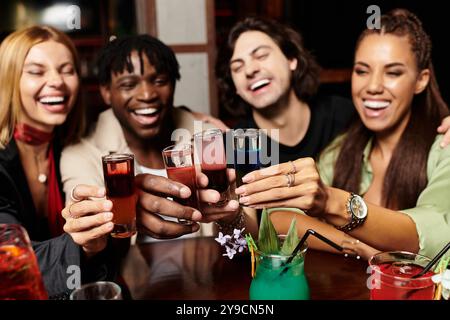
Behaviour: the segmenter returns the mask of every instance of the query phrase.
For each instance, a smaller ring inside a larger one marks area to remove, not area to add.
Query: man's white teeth
[[[160,110],[159,109],[151,108],[147,108],[143,109],[137,109],[132,112],[136,113],[138,115],[151,115],[156,113]]]
[[[368,108],[376,109],[380,109],[385,108],[389,106],[390,102],[386,101],[371,101],[367,100],[365,101],[364,102],[364,106]]]
[[[260,87],[264,86],[270,83],[271,82],[267,79],[263,79],[261,80],[260,80],[251,85],[250,89],[253,91],[259,88]]]
[[[57,96],[59,97],[53,96],[55,97],[44,97],[39,100],[39,102],[47,104],[50,104],[63,103],[65,99],[63,96]]]

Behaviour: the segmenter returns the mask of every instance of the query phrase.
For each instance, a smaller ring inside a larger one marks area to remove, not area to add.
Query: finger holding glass
[[[180,236],[198,231],[200,226],[197,222],[191,225],[185,225],[172,221],[165,220],[161,215],[182,219],[194,221],[200,221],[203,215],[195,208],[184,206],[174,201],[167,199],[167,197],[176,198],[188,198],[191,194],[189,188],[179,183],[163,177],[150,174],[138,174],[135,179],[138,192],[137,219],[138,219],[139,231],[158,239],[164,239],[175,238]]]
[[[66,222],[63,227],[65,232],[71,236],[74,242],[82,247],[86,255],[93,255],[101,251],[106,247],[108,235],[112,231],[114,226],[112,222],[113,216],[111,211],[112,207],[112,201],[104,199],[105,195],[105,188],[101,187],[85,185],[78,185],[73,189],[72,196],[76,201],[71,200],[63,210],[62,215]]]
[[[296,207],[303,210],[307,210],[309,215],[319,215],[324,211],[328,200],[327,189],[321,180],[315,162],[312,158],[303,158],[295,161],[273,166],[252,172],[243,177],[243,181],[247,183],[236,190],[236,194],[241,196],[239,200],[241,204],[255,208]]]

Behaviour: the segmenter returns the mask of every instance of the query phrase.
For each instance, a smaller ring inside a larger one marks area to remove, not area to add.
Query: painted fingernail
[[[246,197],[240,197],[239,202],[243,204],[245,204],[249,201],[249,197],[245,196]]]
[[[110,221],[112,219],[113,215],[113,213],[111,212],[106,212],[105,211],[104,216],[105,221]]]

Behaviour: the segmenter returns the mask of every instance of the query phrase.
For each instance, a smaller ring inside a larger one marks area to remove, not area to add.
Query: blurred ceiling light
[[[69,18],[67,8],[74,4],[70,3],[58,3],[47,8],[43,10],[41,17],[41,22],[44,24],[50,25],[59,29],[63,31],[68,31],[67,22]]]

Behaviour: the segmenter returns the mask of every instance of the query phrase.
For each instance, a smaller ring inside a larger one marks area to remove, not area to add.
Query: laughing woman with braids
[[[301,231],[311,227],[326,234],[331,238],[347,245],[347,249],[368,257],[376,251],[402,250],[434,256],[450,239],[450,149],[441,149],[439,145],[443,135],[435,135],[435,128],[448,113],[448,109],[439,92],[431,59],[431,43],[418,18],[407,10],[397,9],[381,17],[381,29],[365,30],[357,41],[352,78],[352,96],[359,118],[345,135],[337,138],[323,153],[317,167],[314,160],[306,158],[252,173],[247,176],[248,184],[236,191],[243,196],[240,201],[253,207],[295,207],[305,210],[308,216],[297,215],[300,221],[297,225]],[[274,219],[278,229],[285,229],[290,219],[279,213]]]

